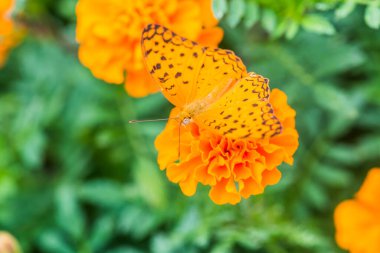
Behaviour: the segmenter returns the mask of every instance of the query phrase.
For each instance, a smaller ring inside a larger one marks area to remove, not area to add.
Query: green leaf
[[[345,166],[357,166],[361,163],[366,161],[377,160],[380,158],[379,149],[380,151],[380,137],[374,133],[373,135],[369,135],[360,139],[360,141],[356,142],[352,145],[336,145],[326,152],[328,157],[341,164]]]
[[[44,250],[41,252],[54,253],[73,253],[75,252],[67,243],[64,239],[64,238],[61,234],[54,230],[49,230],[41,233],[38,240],[40,247]]]
[[[229,10],[226,17],[226,21],[229,26],[233,28],[237,26],[242,18],[244,13],[245,8],[245,4],[244,0],[231,0],[229,6]]]
[[[297,33],[299,29],[299,24],[295,21],[290,21],[290,22],[285,33],[285,37],[290,40],[291,39],[293,39]]]
[[[15,179],[12,177],[7,175],[3,175],[0,167],[0,207],[3,203],[4,204],[12,197],[17,193],[17,185]]]
[[[82,236],[84,229],[84,218],[78,202],[76,198],[74,189],[72,185],[63,185],[58,188],[56,194],[57,220],[58,224],[73,238],[77,240]]]
[[[254,227],[247,229],[246,231],[242,231],[242,233],[237,237],[237,241],[242,245],[247,248],[253,251],[253,250],[257,250],[261,248],[270,238],[270,233],[264,229],[260,228],[252,228]]]
[[[75,20],[75,9],[77,1],[75,0],[62,0],[64,1],[60,1],[57,5],[57,10],[60,14],[66,18],[73,20]]]
[[[43,152],[45,148],[46,144],[46,138],[44,134],[40,131],[32,131],[29,133],[25,133],[24,139],[19,139],[21,140],[19,141],[23,143],[18,143],[20,147],[21,151],[21,154],[26,166],[33,169],[36,169],[40,167],[42,162]]]
[[[380,27],[380,7],[376,3],[374,0],[373,4],[368,5],[365,11],[365,15],[364,17],[366,24],[370,27],[374,29],[379,29]]]
[[[335,10],[335,17],[338,19],[342,19],[346,17],[355,9],[356,3],[354,0],[347,0],[349,1],[345,1],[339,8]]]
[[[359,112],[355,105],[350,98],[345,93],[334,86],[330,86],[320,84],[314,87],[315,97],[319,105],[340,115],[352,120],[358,117]]]
[[[141,250],[140,250],[136,248],[125,246],[121,246],[123,247],[120,247],[112,249],[106,251],[105,253],[141,253],[146,252]]]
[[[214,245],[214,246],[210,252],[211,253],[229,253],[234,251],[232,249],[233,247],[232,243],[233,244],[230,240],[227,240],[219,242],[219,244]]]
[[[95,221],[94,227],[91,235],[90,240],[91,247],[93,252],[101,252],[103,248],[109,241],[112,238],[114,230],[114,226],[115,226],[113,217],[108,215],[106,215]]]
[[[81,199],[90,203],[101,206],[110,207],[117,206],[123,203],[126,199],[122,186],[116,182],[109,180],[101,179],[103,180],[94,180],[86,182],[79,190],[79,195]]]
[[[334,4],[330,3],[317,2],[315,5],[315,9],[317,10],[324,11],[332,10],[330,9],[334,8]]]
[[[222,19],[225,14],[226,13],[228,8],[227,7],[227,0],[213,0],[212,3],[213,11],[214,15],[218,20]]]
[[[344,166],[353,165],[357,164],[360,161],[355,153],[355,149],[348,145],[344,145],[340,144],[342,145],[335,145],[329,148],[327,152],[326,151],[326,156],[330,159],[331,159],[344,165]]]
[[[314,181],[308,180],[305,184],[304,189],[303,187],[305,200],[312,206],[318,209],[322,209],[326,207],[328,205],[329,201],[326,191],[323,187],[323,186]]]
[[[146,206],[140,206],[136,205],[131,205],[125,206],[121,212],[116,224],[118,224],[116,230],[123,234],[128,234],[136,239],[140,239],[149,234],[154,232],[152,230],[156,227],[158,223],[157,216]]]
[[[280,22],[276,27],[272,34],[271,34],[273,38],[278,38],[282,36],[285,32],[287,28],[288,24],[287,21],[284,20]]]
[[[263,12],[261,22],[263,27],[268,33],[272,33],[275,30],[277,21],[277,17],[274,11],[270,9],[265,9]]]
[[[334,26],[325,18],[319,15],[311,14],[306,16],[305,16],[301,23],[303,28],[309,31],[310,31],[321,34],[333,35],[336,32]]]
[[[136,181],[137,187],[142,197],[150,206],[161,209],[166,207],[167,203],[166,202],[166,188],[163,182],[161,173],[158,168],[157,164],[153,163],[146,159],[138,159],[133,168],[134,170],[134,176]]]
[[[151,243],[151,251],[152,253],[171,252],[176,252],[175,250],[174,243],[172,240],[162,233],[159,233],[154,235]]]
[[[186,212],[183,216],[181,220],[180,219],[175,230],[179,233],[182,234],[190,233],[190,232],[195,230],[202,225],[200,223],[202,218],[201,218],[199,213],[197,209],[196,208],[192,208]]]
[[[314,168],[313,173],[316,177],[316,179],[327,186],[335,188],[340,187],[347,187],[351,182],[352,184],[352,178],[349,172],[349,171],[327,164],[319,164]]]
[[[259,12],[259,8],[258,4],[254,1],[248,1],[246,4],[245,8],[244,19],[243,18],[244,25],[246,28],[250,28],[259,20],[260,16]]]

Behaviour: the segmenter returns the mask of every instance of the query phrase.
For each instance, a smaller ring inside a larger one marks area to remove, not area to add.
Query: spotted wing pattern
[[[240,58],[235,55],[232,51],[215,48],[203,47],[192,41],[178,35],[166,28],[156,24],[150,24],[144,30],[142,36],[142,47],[143,53],[147,67],[152,77],[158,82],[165,97],[172,103],[177,106],[181,106],[185,105],[214,93],[219,95],[224,93],[228,89],[229,85],[247,74],[246,69]]]
[[[192,100],[195,100],[203,98],[210,94],[215,95],[215,99],[229,89],[231,84],[232,84],[243,77],[247,75],[246,69],[240,58],[235,55],[233,51],[216,48],[207,48],[204,58],[195,83],[193,92],[190,96]]]
[[[202,61],[206,48],[201,46],[196,43],[178,35],[166,28],[156,24],[149,24],[144,30],[142,34],[142,46],[143,54],[147,68],[153,78],[159,84],[164,95],[171,103],[177,106],[183,106],[189,98],[194,85],[197,74],[202,65]]]
[[[259,75],[250,72],[248,75],[240,80],[225,94],[218,100],[203,111],[193,117],[197,124],[223,135],[235,139],[253,138],[260,139],[273,136],[281,133],[282,129],[281,123],[275,115],[269,100],[269,80]]]

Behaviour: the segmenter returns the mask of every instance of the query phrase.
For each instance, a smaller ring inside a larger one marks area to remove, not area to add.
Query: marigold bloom
[[[376,253],[380,252],[380,168],[372,168],[369,172],[362,186],[353,199],[344,201],[337,206],[335,210],[334,217],[336,232],[336,240],[338,245],[342,248],[348,250],[352,253]]]
[[[199,127],[194,123],[181,127],[179,136],[179,123],[174,120],[170,120],[161,134],[157,137],[155,144],[158,154],[158,161],[161,170],[166,169],[167,176],[173,183],[178,183],[183,193],[188,196],[192,196],[196,191],[197,184],[209,185],[211,189],[209,193],[210,198],[217,204],[236,204],[243,198],[262,193],[267,185],[274,185],[281,179],[281,172],[276,168],[283,162],[293,164],[293,155],[298,147],[298,134],[295,128],[295,117],[296,113],[287,103],[287,96],[281,91],[275,88],[271,93],[270,100],[275,114],[280,121],[283,127],[282,133],[268,139],[244,139],[234,140],[208,131]],[[177,116],[180,108],[174,108],[171,113],[171,117]],[[180,162],[176,162],[178,158],[179,137],[181,138],[180,153]]]
[[[223,31],[216,26],[218,22],[213,15],[211,7],[211,0],[91,0],[79,0],[76,8],[77,20],[77,40],[79,44],[79,58],[83,65],[89,68],[95,77],[102,79],[109,83],[119,84],[124,83],[127,91],[131,96],[140,97],[159,91],[159,87],[149,76],[144,66],[140,43],[142,30],[148,23],[159,23],[188,38],[210,46],[216,46],[222,39]]]
[[[19,244],[15,238],[12,235],[5,231],[0,231],[0,252],[3,253],[20,253],[21,251]]]
[[[0,3],[0,67],[4,64],[9,50],[11,48],[17,43],[18,39],[18,34],[15,30],[15,25],[12,21],[10,17],[10,14],[15,2],[14,0],[2,0]]]

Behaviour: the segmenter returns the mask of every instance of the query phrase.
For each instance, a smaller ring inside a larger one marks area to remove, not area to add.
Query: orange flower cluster
[[[0,67],[4,65],[9,49],[12,48],[17,42],[19,37],[17,32],[15,32],[15,26],[10,17],[11,10],[14,5],[14,0],[2,0],[0,3]]]
[[[180,127],[178,121],[170,120],[161,134],[157,137],[155,144],[158,154],[158,161],[161,170],[166,169],[167,176],[171,182],[178,183],[183,193],[188,196],[194,196],[198,183],[212,187],[209,193],[210,198],[217,204],[236,204],[243,198],[262,193],[267,185],[277,184],[281,177],[281,172],[276,168],[283,162],[293,164],[293,155],[298,147],[298,134],[295,128],[295,112],[287,103],[287,97],[281,90],[273,89],[270,98],[275,114],[280,121],[283,127],[282,133],[268,139],[244,139],[234,140],[200,128],[194,123]],[[178,115],[179,109],[175,107],[171,113],[171,117]],[[178,162],[178,147],[180,147],[180,158]]]
[[[335,211],[334,216],[336,231],[336,241],[341,248],[348,250],[352,253],[376,253],[380,252],[380,168],[372,168],[369,172],[364,182],[354,199],[344,201],[338,205]]]
[[[77,40],[79,44],[79,58],[83,65],[89,68],[95,77],[102,79],[109,83],[119,84],[124,83],[127,91],[131,96],[140,97],[159,91],[159,87],[151,78],[145,69],[140,44],[142,30],[148,23],[157,23],[165,26],[185,37],[209,46],[216,46],[222,39],[223,31],[216,26],[218,22],[213,15],[211,5],[211,0],[79,0],[76,8],[77,20]]]

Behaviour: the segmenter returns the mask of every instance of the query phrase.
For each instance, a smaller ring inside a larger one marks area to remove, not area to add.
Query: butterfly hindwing
[[[282,129],[281,123],[275,115],[269,100],[269,82],[267,78],[251,73],[237,82],[229,91],[203,111],[194,117],[196,123],[222,135],[236,139],[253,138],[260,139],[273,136],[281,133]]]

